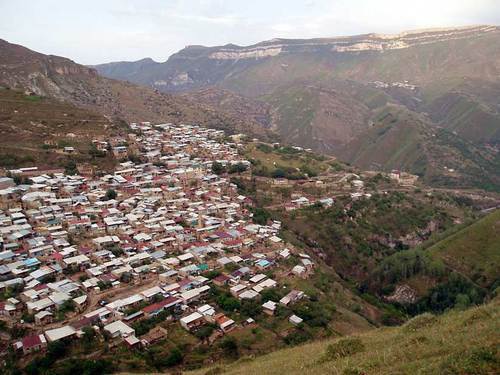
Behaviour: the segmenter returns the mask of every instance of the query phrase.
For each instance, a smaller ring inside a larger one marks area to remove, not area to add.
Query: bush
[[[304,330],[295,330],[284,337],[284,342],[288,345],[293,346],[301,344],[311,339],[312,335],[308,332]]]
[[[500,362],[498,354],[498,349],[493,346],[491,347],[484,347],[474,348],[462,353],[452,355],[446,358],[442,363],[440,367],[440,374],[444,375],[467,374],[483,375],[498,373],[500,366]]]
[[[322,360],[329,361],[334,360],[351,356],[357,353],[365,351],[365,347],[359,338],[345,338],[347,339],[342,339],[336,343],[330,344],[327,347]]]
[[[226,336],[221,342],[219,345],[223,352],[226,357],[234,358],[238,358],[239,355],[238,344],[235,338],[231,336]]]
[[[409,332],[413,332],[417,331],[422,328],[427,327],[433,324],[437,321],[437,319],[433,314],[429,313],[425,313],[414,317],[404,324],[403,329],[405,331]]]
[[[201,340],[203,340],[207,339],[211,335],[214,330],[213,326],[209,325],[208,325],[201,327],[195,334],[195,336]]]

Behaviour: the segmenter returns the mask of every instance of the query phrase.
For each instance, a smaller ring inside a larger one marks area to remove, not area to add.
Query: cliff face
[[[294,58],[313,57],[317,60],[329,62],[333,70],[338,66],[351,59],[353,54],[361,61],[368,59],[377,59],[377,54],[455,41],[464,43],[493,34],[498,34],[500,29],[495,26],[473,26],[469,27],[410,31],[392,35],[380,34],[369,34],[344,37],[309,39],[275,39],[244,47],[231,44],[217,47],[189,46],[170,57],[166,62],[160,63],[148,61],[147,69],[143,69],[144,61],[109,63],[95,66],[99,73],[110,78],[124,79],[137,83],[156,87],[163,92],[174,92],[205,88],[211,85],[224,85],[225,81],[256,67],[267,64],[269,60],[289,60]],[[314,65],[302,69],[315,69]],[[357,54],[369,54],[365,56]]]

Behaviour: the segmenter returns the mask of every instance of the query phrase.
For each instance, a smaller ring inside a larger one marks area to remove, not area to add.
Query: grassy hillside
[[[262,99],[271,105],[271,120],[273,128],[279,133],[283,140],[287,142],[331,154],[340,146],[348,142],[359,133],[367,128],[367,124],[370,113],[369,107],[343,89],[330,89],[314,85],[296,84],[277,89]],[[367,97],[367,101],[373,100]]]
[[[76,153],[70,157],[77,162],[89,162],[103,168],[111,168],[114,163],[113,157],[93,154],[91,144],[93,139],[107,139],[116,135],[126,135],[126,129],[121,122],[111,121],[98,113],[44,97],[26,95],[22,92],[0,88],[0,167],[9,167],[31,166],[35,164],[41,167],[62,167],[68,162],[69,156],[63,153],[63,147],[68,146],[75,147]]]
[[[387,106],[374,117],[374,126],[358,136],[341,149],[339,156],[342,159],[364,169],[379,169],[388,171],[394,169],[405,170],[420,176],[425,183],[433,186],[465,188],[475,187],[495,191],[500,191],[500,165],[498,161],[498,155],[487,149],[479,147],[447,130],[438,128],[431,124],[423,117],[400,106]]]
[[[438,242],[426,250],[433,256],[442,259],[445,264],[485,286],[491,285],[499,280],[500,258],[500,240],[498,234],[500,231],[500,209],[496,211],[454,234]]]
[[[498,339],[500,303],[497,299],[486,305],[463,311],[452,311],[442,316],[437,317],[427,314],[415,317],[401,327],[376,329],[358,336],[318,342],[275,352],[262,357],[241,359],[235,363],[227,365],[221,364],[209,370],[200,370],[195,374],[246,374],[340,374],[344,375],[365,374],[467,374],[484,375],[498,373],[500,369],[500,359],[498,351]]]

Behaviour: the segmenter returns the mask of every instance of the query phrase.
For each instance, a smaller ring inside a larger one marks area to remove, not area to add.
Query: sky
[[[211,46],[229,44],[248,45],[275,38],[299,38],[328,37],[369,33],[391,33],[422,28],[487,24],[500,25],[500,1],[493,0],[277,0],[42,0],[0,0],[0,38],[43,53],[64,56],[83,64],[95,64],[116,61],[132,61],[150,57],[157,61],[164,61],[172,54],[191,44]]]

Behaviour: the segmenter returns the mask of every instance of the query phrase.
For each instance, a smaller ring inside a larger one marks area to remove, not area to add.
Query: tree
[[[238,348],[238,344],[235,338],[231,336],[227,336],[220,342],[220,347],[223,351],[225,356],[234,358],[238,358],[239,354]]]
[[[223,174],[226,170],[224,166],[219,162],[213,162],[211,168],[211,169],[213,173],[219,175]]]
[[[87,326],[82,328],[83,334],[82,339],[83,345],[86,351],[89,351],[93,346],[94,341],[96,336],[96,332],[91,326]]]
[[[254,318],[261,314],[262,310],[262,307],[260,303],[254,300],[246,299],[242,301],[240,310],[242,314],[250,317]]]
[[[232,312],[240,308],[240,302],[235,298],[229,295],[224,294],[217,297],[216,303],[225,311],[228,312]]]
[[[70,175],[76,175],[78,174],[78,170],[76,164],[74,160],[70,160],[66,163],[65,168],[65,174]]]
[[[212,333],[214,329],[213,326],[209,325],[204,325],[206,326],[201,327],[195,334],[196,337],[203,341],[204,341],[208,338],[209,338]]]
[[[107,200],[111,200],[116,199],[117,195],[117,193],[116,191],[112,189],[108,189],[106,193],[106,198]]]
[[[169,354],[162,363],[163,365],[167,367],[171,367],[177,365],[181,363],[183,359],[182,352],[177,348],[175,348],[171,350]]]
[[[271,177],[276,178],[284,178],[286,177],[286,173],[283,169],[279,168],[277,168],[272,172]]]
[[[242,163],[238,163],[234,165],[231,165],[228,172],[231,174],[236,173],[240,174],[241,173],[246,171],[247,170],[247,166]]]

